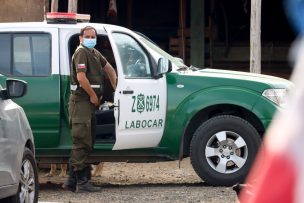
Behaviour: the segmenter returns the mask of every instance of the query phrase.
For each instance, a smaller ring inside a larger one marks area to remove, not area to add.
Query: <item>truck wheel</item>
[[[34,156],[32,152],[27,148],[26,147],[24,153],[22,163],[20,171],[20,179],[18,193],[10,198],[10,202],[31,202],[35,203],[38,202],[38,194],[39,186],[38,175],[38,171]]]
[[[254,160],[261,143],[261,140],[260,136],[254,127],[244,119],[235,116],[227,115],[223,115],[214,117],[203,123],[201,125],[195,132],[191,142],[190,151],[191,164],[198,175],[209,184],[219,186],[231,186],[237,183],[244,181],[249,170]]]

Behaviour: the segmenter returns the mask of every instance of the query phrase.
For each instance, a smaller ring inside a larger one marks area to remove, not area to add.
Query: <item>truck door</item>
[[[57,146],[59,142],[60,108],[60,86],[59,63],[58,38],[58,29],[54,28],[25,28],[27,27],[17,28],[6,28],[0,29],[0,42],[1,46],[0,55],[0,74],[4,75],[0,82],[4,85],[5,78],[10,77],[23,80],[28,83],[28,92],[26,96],[22,98],[15,99],[16,103],[23,107],[30,123],[35,139],[36,148]]]
[[[156,62],[154,60],[150,55],[145,47],[133,36],[131,32],[121,32],[117,30],[111,29],[113,27],[106,27],[113,50],[117,66],[118,78],[118,83],[114,98],[115,108],[114,113],[116,121],[116,141],[113,149],[116,150],[120,149],[143,148],[155,147],[158,146],[163,134],[165,123],[166,102],[167,98],[166,85],[166,78],[164,77],[156,79],[152,77]]]

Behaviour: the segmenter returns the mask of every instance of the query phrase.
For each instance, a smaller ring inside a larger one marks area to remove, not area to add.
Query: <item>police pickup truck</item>
[[[232,185],[244,179],[255,157],[265,131],[269,125],[276,110],[283,107],[287,91],[291,84],[288,80],[264,75],[213,69],[200,69],[187,66],[161,49],[144,35],[119,26],[82,22],[78,22],[76,14],[51,14],[48,21],[27,23],[0,23],[0,84],[3,85],[8,77],[22,79],[28,83],[28,95],[14,100],[26,111],[35,138],[36,156],[38,163],[67,163],[71,147],[71,141],[67,107],[70,90],[70,67],[71,57],[79,43],[79,32],[86,24],[97,28],[98,35],[96,48],[104,55],[116,70],[118,78],[117,90],[111,89],[110,83],[106,80],[104,101],[114,104],[108,108],[96,110],[97,128],[94,152],[90,157],[91,164],[102,161],[153,162],[159,161],[180,160],[190,156],[194,170],[206,182],[213,185]]]

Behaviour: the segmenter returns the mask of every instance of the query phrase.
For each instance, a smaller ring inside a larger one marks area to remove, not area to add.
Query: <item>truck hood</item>
[[[182,75],[186,77],[189,76],[196,78],[197,77],[201,78],[202,77],[206,79],[201,81],[203,82],[206,81],[206,83],[213,83],[212,85],[220,86],[218,85],[228,86],[232,85],[235,86],[244,87],[260,92],[267,88],[284,88],[289,89],[293,84],[288,80],[281,78],[267,75],[250,73],[246,72],[215,69],[206,69],[200,69],[196,71],[191,70],[181,71],[180,70],[179,75]],[[217,85],[211,81],[217,81]]]

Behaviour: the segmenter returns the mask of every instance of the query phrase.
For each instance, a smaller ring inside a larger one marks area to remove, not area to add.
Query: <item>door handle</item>
[[[135,92],[132,90],[123,90],[123,94],[133,94]]]

